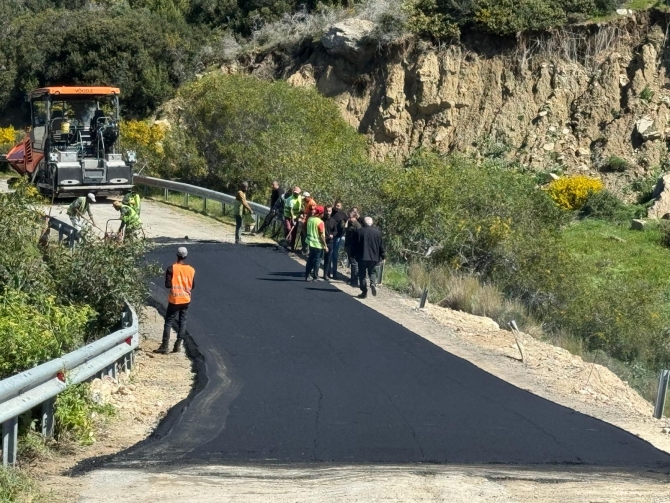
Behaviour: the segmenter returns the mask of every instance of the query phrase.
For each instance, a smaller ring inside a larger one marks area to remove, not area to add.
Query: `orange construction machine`
[[[22,141],[7,154],[6,159],[18,173],[29,178],[43,194],[52,197],[71,197],[91,192],[104,196],[124,194],[130,191],[133,181],[134,152],[127,152],[124,156],[119,150],[119,89],[111,87],[47,87],[34,90],[26,97],[31,106],[31,128]]]

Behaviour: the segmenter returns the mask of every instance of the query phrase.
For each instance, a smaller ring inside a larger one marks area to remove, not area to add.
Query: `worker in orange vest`
[[[160,347],[153,351],[156,353],[165,354],[169,352],[170,331],[174,322],[178,319],[178,325],[177,338],[172,351],[174,353],[179,352],[183,346],[183,342],[186,334],[186,325],[187,311],[191,301],[191,293],[194,287],[194,279],[195,271],[193,267],[184,263],[188,253],[186,247],[180,247],[177,251],[177,262],[167,268],[165,278],[165,287],[170,289],[168,297],[168,305],[165,320],[163,338]]]

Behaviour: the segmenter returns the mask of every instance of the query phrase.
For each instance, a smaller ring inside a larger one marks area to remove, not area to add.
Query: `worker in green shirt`
[[[72,225],[78,232],[82,230],[82,225],[85,218],[85,213],[87,213],[93,226],[95,226],[95,224],[90,205],[96,202],[95,194],[89,192],[86,197],[82,196],[75,199],[69,206],[67,210],[67,213],[72,223]]]

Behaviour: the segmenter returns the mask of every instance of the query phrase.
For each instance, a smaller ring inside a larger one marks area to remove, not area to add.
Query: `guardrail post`
[[[225,216],[226,216],[226,204],[224,203],[222,203],[222,215]]]
[[[383,284],[384,266],[384,261],[381,261],[379,264],[378,283],[379,285]]]
[[[203,198],[203,212],[206,213],[207,211],[207,198]]]
[[[184,197],[185,207],[188,208],[189,206],[189,193],[185,192],[187,193],[184,193]]]
[[[18,432],[18,417],[15,417],[4,422],[2,426],[3,444],[3,466],[12,465],[16,463]]]
[[[670,370],[661,370],[660,372],[658,390],[654,413],[654,418],[661,419],[663,415],[670,377]]]
[[[428,289],[426,286],[423,291],[421,296],[419,308],[422,309],[424,308],[427,300],[428,294]]]
[[[168,200],[169,190],[166,188],[164,191],[164,200],[166,201]]]
[[[41,430],[42,436],[47,437],[52,437],[54,433],[54,413],[55,397],[46,401],[42,403],[41,422]]]

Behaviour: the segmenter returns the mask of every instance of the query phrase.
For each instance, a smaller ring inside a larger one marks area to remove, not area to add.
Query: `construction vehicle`
[[[128,152],[124,156],[119,149],[119,89],[111,87],[74,87],[44,87],[30,92],[25,100],[30,102],[31,116],[31,127],[25,138],[6,155],[7,162],[21,175],[29,178],[42,194],[51,198],[75,197],[91,192],[99,196],[122,195],[130,191],[133,185],[134,152]]]

